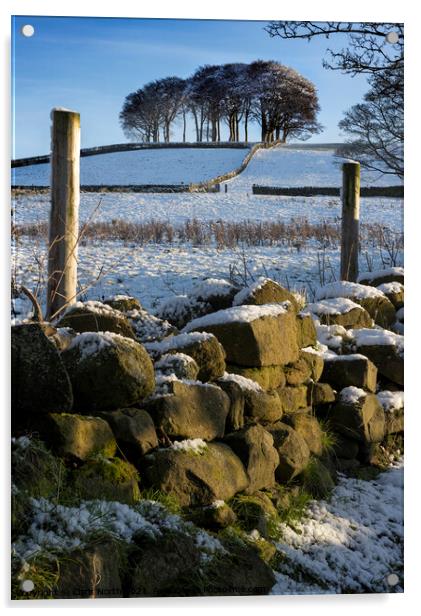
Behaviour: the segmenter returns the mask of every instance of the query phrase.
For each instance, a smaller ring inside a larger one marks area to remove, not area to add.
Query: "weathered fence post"
[[[343,164],[342,169],[343,176],[342,191],[342,217],[341,240],[341,280],[356,282],[358,275],[359,222],[360,190],[360,163],[351,161]]]
[[[79,228],[80,176],[80,114],[69,110],[53,109],[52,114],[51,192],[51,205],[49,235],[47,308],[47,318],[50,318],[66,305],[76,301],[77,289],[77,248]]]

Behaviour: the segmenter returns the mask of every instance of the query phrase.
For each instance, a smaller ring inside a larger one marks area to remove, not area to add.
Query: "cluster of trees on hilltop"
[[[248,141],[248,131],[250,122],[256,121],[261,127],[261,140],[268,143],[275,141],[285,142],[289,138],[305,139],[323,129],[316,119],[319,108],[317,92],[315,86],[296,71],[277,62],[258,60],[249,64],[235,63],[220,65],[207,65],[198,68],[190,78],[169,77],[150,82],[126,97],[120,116],[120,121],[124,132],[129,139],[146,142],[170,142],[171,128],[176,119],[182,121],[183,139],[185,143],[188,122],[193,122],[197,142],[210,141],[221,142],[221,126],[224,122],[229,130],[229,141]]]

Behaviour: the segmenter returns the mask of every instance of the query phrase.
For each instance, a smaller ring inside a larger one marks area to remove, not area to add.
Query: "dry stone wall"
[[[390,438],[403,434],[403,334],[403,278],[397,273],[399,288],[371,287],[373,280],[381,285],[394,283],[393,272],[388,272],[386,284],[380,273],[361,280],[365,284],[337,283],[320,289],[316,301],[304,307],[301,299],[271,280],[261,279],[246,289],[237,289],[226,281],[207,281],[197,294],[183,299],[183,305],[206,304],[206,308],[185,323],[176,301],[166,319],[147,314],[137,298],[118,296],[104,302],[77,303],[55,323],[24,323],[12,328],[12,398],[13,430],[16,437],[36,432],[55,455],[71,468],[74,488],[86,499],[112,494],[120,502],[137,503],[142,489],[157,490],[175,500],[205,525],[218,528],[231,525],[236,517],[228,502],[237,495],[250,499],[259,512],[276,505],[280,487],[306,483],[309,467],[318,479],[314,494],[322,495],[333,486],[336,470],[345,471],[369,464],[377,464]],[[114,475],[104,475],[104,460],[111,466]],[[264,529],[268,514],[262,513],[261,524]],[[392,291],[399,296],[392,302]]]

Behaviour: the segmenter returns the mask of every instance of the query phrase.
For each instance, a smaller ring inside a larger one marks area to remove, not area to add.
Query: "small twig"
[[[21,287],[21,291],[26,295],[31,302],[33,306],[34,312],[33,320],[37,322],[43,322],[44,320],[41,307],[39,302],[33,293],[26,287],[22,285]]]

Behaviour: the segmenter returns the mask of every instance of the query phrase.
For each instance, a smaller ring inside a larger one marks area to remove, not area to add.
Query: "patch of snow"
[[[391,281],[393,282],[384,283],[376,287],[385,294],[401,293],[404,289],[404,285],[402,283],[395,281]]]
[[[159,342],[145,343],[145,347],[152,355],[157,356],[168,353],[169,351],[186,348],[194,344],[206,341],[214,337],[213,334],[202,332],[193,332],[189,333],[183,333],[168,338]]]
[[[357,348],[365,346],[394,346],[399,354],[403,356],[404,350],[404,336],[395,333],[384,329],[378,328],[368,329],[363,328],[361,329],[348,330],[349,337],[352,341],[353,346]]]
[[[317,315],[343,315],[355,309],[362,311],[362,307],[351,300],[343,297],[337,297],[329,299],[323,300],[322,301],[308,304],[303,310],[304,313],[313,313]]]
[[[303,348],[302,351],[318,355],[323,358],[328,358],[339,357],[336,353],[330,350],[327,345],[325,345],[318,341],[316,341],[316,345]]]
[[[224,279],[209,278],[196,283],[193,287],[191,294],[196,298],[201,301],[206,301],[210,298],[217,296],[224,296],[228,295],[232,292],[233,286],[229,281]]]
[[[336,281],[318,288],[316,291],[316,300],[320,300],[334,298],[342,297],[346,298],[363,299],[381,297],[385,297],[383,293],[378,288],[346,281]]]
[[[404,323],[402,322],[397,321],[393,324],[392,328],[394,332],[400,335],[404,335]]]
[[[385,390],[377,393],[377,397],[385,412],[392,412],[398,411],[404,408],[404,391],[391,391]]]
[[[217,509],[221,508],[225,506],[225,501],[221,500],[216,500],[212,502],[209,507],[213,509]]]
[[[135,341],[131,339],[112,332],[84,332],[74,337],[69,344],[68,349],[78,348],[80,353],[81,359],[85,359],[90,356],[96,355],[105,349],[111,347],[115,347],[119,341],[123,341],[127,344],[133,346],[138,345]]]
[[[275,317],[287,312],[287,307],[283,304],[267,304],[259,306],[251,305],[241,306],[237,306],[223,310],[218,311],[196,319],[187,324],[182,331],[187,333],[195,329],[215,325],[229,323],[249,323],[257,319],[265,317]]]
[[[360,388],[353,386],[349,386],[344,388],[340,392],[339,397],[339,401],[346,404],[358,404],[361,400],[367,396],[367,392]]]
[[[155,370],[164,374],[168,372],[172,372],[177,365],[181,362],[185,365],[188,364],[196,364],[195,360],[191,357],[183,353],[175,353],[173,354],[164,354],[155,364]]]
[[[27,436],[21,436],[19,437],[12,437],[11,440],[12,446],[16,447],[15,448],[23,451],[27,449],[31,444],[31,439]]]
[[[85,308],[92,312],[99,315],[106,316],[115,316],[121,318],[121,314],[110,306],[107,305],[95,300],[91,300],[84,302],[78,301],[68,306],[63,313],[63,316],[70,315],[80,309],[84,309]]]
[[[24,571],[28,561],[39,553],[69,552],[78,548],[83,548],[95,532],[100,531],[124,541],[130,543],[134,535],[140,533],[148,537],[157,537],[168,531],[175,532],[193,537],[200,554],[201,561],[206,562],[217,552],[226,552],[219,540],[178,516],[167,511],[163,505],[155,501],[143,500],[131,506],[117,502],[95,500],[91,501],[83,501],[76,507],[68,507],[52,503],[45,499],[31,499],[31,522],[27,533],[19,537],[12,546],[12,555],[19,559]]]
[[[330,361],[337,361],[335,360],[346,361],[363,360],[367,361],[367,357],[361,354],[355,353],[351,354],[341,355],[337,355],[333,354],[327,358]]]
[[[234,382],[238,384],[243,390],[249,391],[253,391],[258,393],[263,392],[262,387],[255,381],[237,374],[225,372],[223,376],[219,379],[228,382]]]
[[[330,349],[336,351],[340,351],[344,340],[348,337],[348,331],[343,326],[334,324],[335,325],[322,325],[316,323],[316,328],[317,338],[320,343],[326,346]]]
[[[171,334],[174,329],[172,325],[167,321],[159,318],[151,314],[147,311],[143,309],[133,309],[125,312],[125,316],[129,319],[131,325],[135,333],[137,340],[142,343],[161,339]]]
[[[367,272],[361,272],[358,277],[358,282],[361,280],[366,280],[370,281],[376,278],[384,276],[399,275],[404,275],[404,267],[391,267],[384,269],[378,269],[373,271]]]
[[[368,593],[403,592],[402,576],[403,556],[403,464],[399,463],[373,480],[367,481],[340,476],[338,485],[334,488],[330,501],[312,501],[303,519],[293,525],[280,524],[282,538],[277,547],[283,558],[279,573],[275,573],[277,581],[270,594]],[[400,582],[394,588],[387,584],[387,578],[390,573],[397,573]]]
[[[184,452],[191,452],[199,455],[204,453],[207,449],[207,443],[203,440],[199,438],[194,439],[188,439],[180,441],[176,441],[172,443],[171,448],[177,451]]]
[[[244,304],[245,300],[251,296],[257,291],[261,289],[267,282],[275,282],[270,279],[266,277],[260,277],[250,285],[244,288],[236,294],[233,300],[233,306],[239,306]]]

